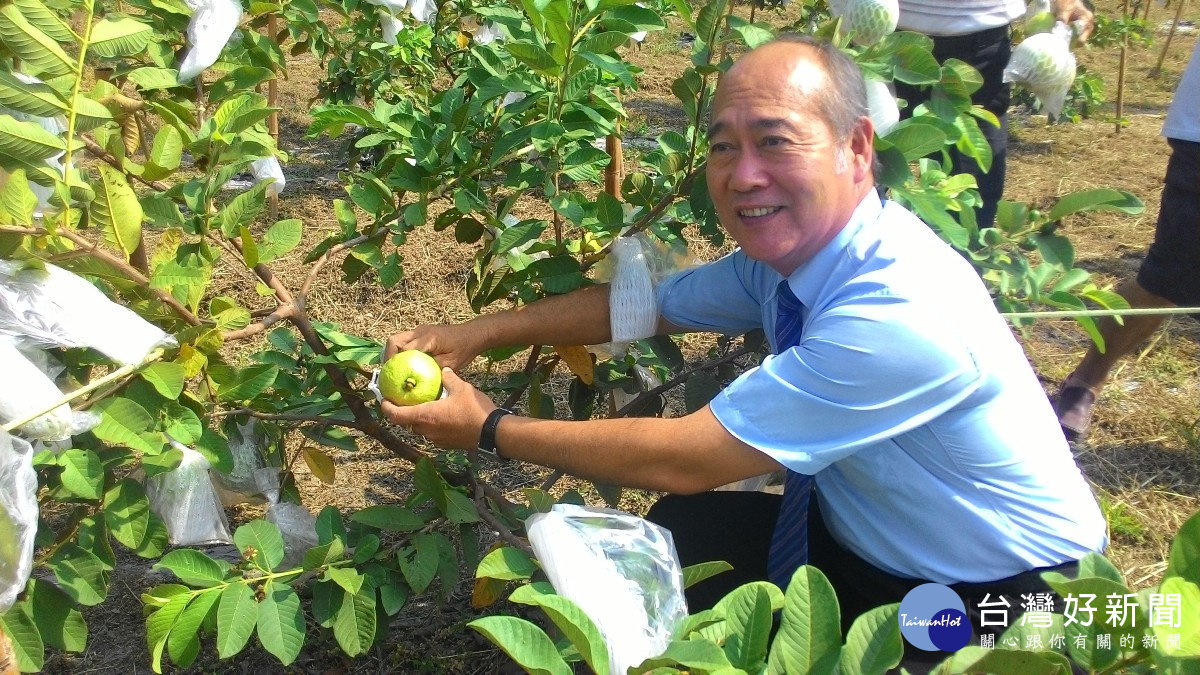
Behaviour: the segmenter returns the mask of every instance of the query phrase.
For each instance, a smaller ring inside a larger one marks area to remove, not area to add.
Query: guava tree
[[[723,241],[704,183],[705,123],[716,82],[737,52],[772,38],[772,28],[740,17],[726,0],[658,6],[626,0],[541,0],[447,3],[436,11],[400,4],[253,3],[229,25],[237,28],[203,77],[181,82],[179,52],[199,47],[188,23],[216,5],[186,5],[174,0],[134,0],[110,9],[88,0],[16,0],[0,9],[0,164],[8,175],[0,190],[0,258],[58,266],[81,276],[174,337],[177,344],[128,375],[90,350],[55,349],[66,370],[63,387],[85,386],[71,406],[98,414],[99,425],[33,457],[41,490],[35,576],[1,620],[24,670],[40,669],[46,648],[81,652],[88,632],[79,607],[105,602],[118,546],[149,559],[178,578],[144,592],[152,667],[192,664],[204,640],[213,640],[223,659],[241,652],[253,636],[286,665],[303,649],[307,617],[328,630],[351,657],[370,649],[413,594],[448,593],[495,533],[517,547],[523,517],[552,500],[543,489],[516,505],[476,477],[471,454],[426,455],[382,422],[366,378],[380,351],[379,336],[354,336],[309,314],[305,301],[317,286],[372,279],[389,288],[403,279],[404,243],[415,228],[431,228],[476,246],[466,293],[476,311],[525,303],[595,282],[594,268],[622,237],[637,235],[676,248],[695,237]],[[986,164],[991,161],[978,126],[992,122],[967,99],[979,76],[961,63],[938,64],[923,36],[897,33],[866,49],[850,44],[816,7],[803,8],[809,22],[851,52],[872,80],[931,86],[934,100],[876,140],[886,186],[978,267],[1002,308],[1121,306],[1074,267],[1071,243],[1055,231],[1061,218],[1092,208],[1138,209],[1136,198],[1114,190],[1068,195],[1042,215],[1017,203],[1003,205],[997,228],[978,229],[970,208],[979,198],[969,177],[948,175],[940,151],[955,146]],[[146,482],[177,474],[195,451],[224,479],[261,467],[282,469],[281,502],[300,499],[286,469],[302,458],[319,477],[333,481],[332,461],[315,444],[348,449],[375,442],[412,463],[415,492],[404,504],[381,504],[347,515],[327,506],[310,525],[311,541],[301,547],[277,518],[240,524],[231,535],[241,558],[221,561],[191,548],[170,548],[168,526],[148,501]],[[290,287],[271,270],[273,263],[300,245],[304,221],[267,218],[268,180],[236,193],[221,188],[256,161],[282,155],[265,123],[274,111],[256,88],[278,78],[288,63],[280,45],[290,40],[294,54],[310,49],[329,65],[328,104],[314,108],[310,133],[338,136],[352,125],[363,168],[347,173],[347,199],[332,203],[338,228],[305,255],[305,280]],[[626,390],[634,399],[611,415],[632,414],[669,387],[683,385],[688,410],[702,406],[759,348],[753,337],[717,343],[710,363],[688,366],[672,339],[639,340],[623,357],[596,362],[580,345],[535,346],[495,391],[536,417],[555,414],[548,379],[561,363],[570,368],[569,410],[579,420],[603,413],[602,392]],[[665,28],[668,17],[694,36],[690,63],[671,86],[688,121],[624,167],[614,166],[615,144],[639,71],[624,52],[631,37]],[[236,274],[259,291],[253,307],[212,291],[217,275]],[[379,20],[403,23],[387,40],[374,30]],[[550,218],[530,217],[524,199],[549,207]],[[482,583],[479,604],[498,598],[500,586]]]

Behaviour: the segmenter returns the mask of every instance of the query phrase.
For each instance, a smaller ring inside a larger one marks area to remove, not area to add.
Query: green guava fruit
[[[418,350],[405,350],[394,355],[385,363],[381,370],[378,385],[384,398],[396,405],[405,406],[429,402],[438,399],[442,385],[441,368],[434,358]]]

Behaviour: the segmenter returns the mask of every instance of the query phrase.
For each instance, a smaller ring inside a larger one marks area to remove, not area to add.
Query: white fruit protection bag
[[[32,464],[32,449],[29,442],[0,430],[0,614],[7,612],[24,588],[32,570],[34,543],[38,523],[37,480]]]
[[[1050,32],[1030,35],[1015,48],[1003,73],[1003,81],[1022,85],[1036,95],[1049,115],[1056,118],[1060,115],[1068,92],[1076,76],[1076,60],[1070,48],[1073,35],[1071,27],[1058,21]]]
[[[210,477],[210,463],[202,454],[172,440],[171,446],[183,453],[183,458],[176,469],[145,478],[146,493],[151,507],[165,523],[171,546],[182,546],[233,543],[223,509]]]
[[[236,0],[187,0],[187,4],[194,10],[187,29],[188,43],[188,50],[179,66],[178,82],[183,83],[190,81],[216,62],[227,43],[240,22],[242,15],[242,5]]]
[[[233,469],[227,474],[218,471],[214,472],[214,482],[223,505],[228,507],[243,503],[261,503],[263,499],[255,499],[256,495],[262,494],[254,473],[265,466],[259,449],[265,447],[267,440],[253,417],[248,417],[245,423],[235,421],[232,429],[225,427],[228,433],[228,444],[233,460]]]
[[[127,308],[115,303],[84,278],[49,263],[0,260],[0,335],[12,335],[19,346],[54,347],[91,347],[122,365],[139,365],[154,348],[177,345],[175,339]]]
[[[260,182],[269,178],[274,179],[273,183],[269,184],[266,189],[267,194],[276,197],[282,193],[286,185],[286,180],[279,161],[275,156],[271,156],[251,161],[250,170],[256,181]]]
[[[682,574],[671,534],[668,530],[628,513],[605,508],[558,504],[549,512],[536,514],[526,521],[526,530],[536,556],[556,592],[577,604],[597,626],[607,643],[610,675],[625,674],[629,668],[665,651],[675,630],[688,617]]]
[[[658,304],[655,292],[650,259],[639,235],[619,237],[613,244],[613,252],[616,262],[610,289],[610,320],[613,351],[623,355],[625,347],[631,342],[652,336],[656,333],[658,318]]]
[[[283,561],[284,566],[300,565],[305,551],[320,544],[316,529],[316,519],[303,505],[287,502],[280,502],[280,488],[279,469],[274,467],[266,467],[257,470],[254,475],[259,489],[266,498],[269,505],[265,514],[265,519],[277,526],[284,540],[285,554]]]
[[[95,427],[100,421],[100,417],[94,413],[72,411],[67,404],[52,405],[62,398],[62,394],[49,375],[15,345],[10,337],[0,334],[0,425],[4,425],[36,413],[44,413],[19,427],[19,432],[30,438],[43,441],[62,441]]]

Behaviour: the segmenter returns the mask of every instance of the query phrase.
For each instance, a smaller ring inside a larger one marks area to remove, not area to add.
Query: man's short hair
[[[813,94],[813,110],[826,121],[836,138],[843,140],[849,137],[860,118],[869,116],[864,78],[857,63],[829,41],[795,33],[783,33],[772,41],[808,45],[818,54],[819,60],[828,77],[828,85],[820,88]]]

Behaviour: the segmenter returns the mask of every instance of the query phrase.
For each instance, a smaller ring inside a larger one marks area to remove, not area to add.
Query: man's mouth
[[[774,206],[772,207],[761,207],[741,209],[737,212],[739,216],[749,218],[767,216],[783,209],[781,206]]]

